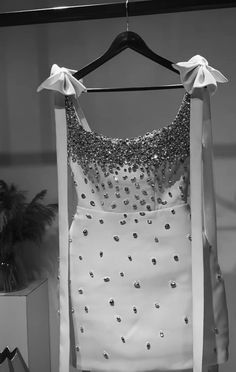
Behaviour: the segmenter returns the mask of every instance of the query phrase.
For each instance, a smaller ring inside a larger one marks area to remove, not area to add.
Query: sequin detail
[[[71,157],[72,161],[81,165],[84,170],[84,174],[88,175],[90,171],[90,164],[94,163],[102,168],[105,174],[108,165],[112,168],[127,165],[129,172],[136,170],[139,166],[150,167],[156,169],[162,165],[167,166],[167,163],[173,163],[182,159],[182,161],[189,156],[189,134],[190,112],[190,95],[186,92],[178,112],[175,118],[171,124],[161,128],[137,137],[123,139],[119,138],[111,138],[93,131],[89,131],[85,130],[78,120],[71,96],[65,96],[66,117],[68,125],[68,157]],[[140,187],[139,182],[133,183],[138,190]],[[114,185],[109,181],[108,185],[111,189]],[[95,203],[91,200],[90,204],[95,207]],[[129,189],[125,188],[125,193],[129,193]]]

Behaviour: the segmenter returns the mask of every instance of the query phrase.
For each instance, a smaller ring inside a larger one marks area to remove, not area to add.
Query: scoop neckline
[[[175,125],[178,118],[188,101],[191,95],[186,91],[185,91],[183,96],[178,107],[177,112],[174,118],[169,125],[167,124],[157,129],[153,129],[148,131],[141,135],[130,137],[123,138],[117,137],[111,137],[104,134],[91,129],[91,128],[84,113],[78,98],[75,97],[76,102],[79,107],[81,114],[77,112],[74,102],[71,99],[72,110],[73,108],[73,113],[76,119],[76,123],[77,123],[81,131],[85,133],[85,135],[89,135],[101,139],[115,143],[123,142],[136,142],[153,136],[162,132]],[[82,115],[84,120],[85,120],[89,130],[85,129],[82,122]]]

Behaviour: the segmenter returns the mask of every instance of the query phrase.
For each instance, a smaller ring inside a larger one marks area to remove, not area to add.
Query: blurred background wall
[[[0,124],[1,178],[8,182],[12,182],[28,192],[29,199],[42,189],[48,189],[46,202],[57,202],[57,177],[52,93],[48,91],[36,93],[37,86],[49,76],[51,65],[55,63],[61,66],[78,70],[104,52],[117,34],[126,28],[126,18],[111,19],[0,28],[1,57],[0,62]],[[217,211],[218,246],[219,260],[226,284],[230,323],[230,360],[220,368],[220,372],[234,372],[236,363],[236,302],[235,297],[236,275],[235,269],[236,265],[235,243],[236,239],[236,98],[236,60],[236,8],[178,13],[135,17],[130,18],[130,29],[140,34],[149,46],[159,54],[175,62],[187,60],[197,54],[204,56],[212,66],[220,70],[229,79],[229,83],[219,85],[217,93],[211,99],[214,147],[214,165]],[[81,95],[81,104],[92,130],[114,137],[129,137],[136,136],[168,124],[174,119],[185,91],[181,90],[122,93],[94,93]],[[83,79],[86,87],[112,86],[149,85],[179,83],[178,76],[132,51],[125,51]],[[52,372],[57,372],[58,344],[57,283],[58,228],[56,219],[54,224],[48,231],[40,248],[29,245],[25,249],[29,269],[37,276],[48,276],[49,283]],[[92,4],[99,1],[70,0],[0,0],[0,12],[7,11],[67,5]],[[113,0],[102,0],[103,4]]]

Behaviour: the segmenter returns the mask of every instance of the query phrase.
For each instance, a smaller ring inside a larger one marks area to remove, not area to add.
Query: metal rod
[[[183,88],[183,85],[179,84],[174,84],[170,85],[156,86],[151,86],[145,87],[147,86],[135,87],[118,87],[100,88],[87,88],[85,92],[84,90],[83,93],[98,92],[109,92],[134,91],[140,91],[157,90],[174,89],[179,88]]]
[[[75,6],[69,6],[37,9],[14,11],[10,12],[0,13],[0,27],[49,23],[64,22],[110,18],[125,17],[126,13],[125,2],[102,4],[81,5]],[[129,3],[129,16],[137,16],[167,13],[190,11],[213,9],[222,8],[236,7],[236,0],[177,0],[173,1],[161,0],[150,0],[146,1],[134,1]]]

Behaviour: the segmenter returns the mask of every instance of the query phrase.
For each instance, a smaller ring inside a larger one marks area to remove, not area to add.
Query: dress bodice
[[[175,119],[170,125],[131,139],[110,138],[85,129],[79,113],[77,113],[71,97],[66,96],[65,100],[68,134],[68,157],[77,194],[79,206],[117,212],[149,210],[149,211],[186,203],[189,195],[189,141],[190,119],[190,95],[186,92]]]

